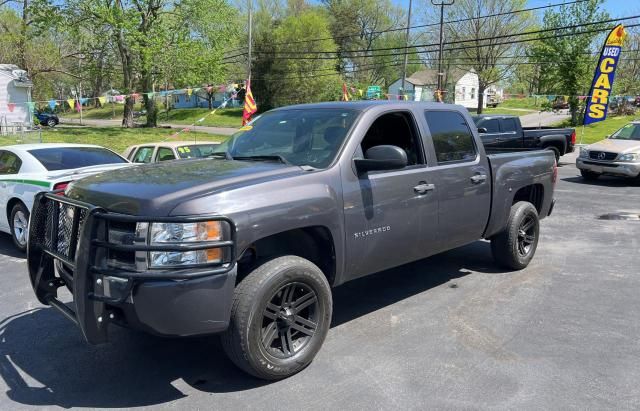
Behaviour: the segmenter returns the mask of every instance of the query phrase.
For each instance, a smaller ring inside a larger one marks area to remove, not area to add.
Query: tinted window
[[[287,161],[297,166],[307,165],[317,168],[325,168],[333,161],[347,134],[356,119],[358,112],[350,109],[320,109],[287,109],[268,112],[255,119],[250,125],[244,127],[229,139],[217,147],[215,151],[221,153],[227,152],[234,157],[269,156],[281,156]]]
[[[140,147],[136,153],[132,161],[132,162],[137,163],[147,163],[151,162],[152,157],[154,149],[154,147]]]
[[[502,131],[506,133],[509,132],[516,132],[517,130],[516,120],[512,118],[506,118],[502,120]]]
[[[432,138],[437,158],[439,164],[452,162],[473,161],[476,157],[476,151],[473,136],[466,121],[463,116],[459,113],[451,111],[427,111],[425,115]]]
[[[173,152],[170,148],[162,147],[160,147],[157,152],[156,157],[156,161],[160,162],[161,161],[166,161],[173,160],[176,158]]]
[[[205,157],[212,154],[219,146],[218,144],[200,144],[196,145],[189,145],[178,147],[177,151],[180,158],[194,158]]]
[[[376,119],[367,132],[361,144],[363,155],[369,148],[380,145],[394,145],[404,149],[407,154],[408,165],[424,164],[421,147],[415,128],[415,124],[410,113],[406,112],[394,112],[382,115]]]
[[[127,163],[124,159],[107,149],[95,147],[59,147],[55,148],[50,148],[29,150],[29,153],[37,159],[46,169],[50,171],[72,169],[99,165],[119,163]]]
[[[484,121],[480,120],[478,123],[477,121],[478,127],[482,127],[487,129],[487,133],[499,133],[500,131],[499,119],[489,119]]]
[[[16,174],[19,172],[22,162],[18,156],[13,153],[6,151],[2,151],[0,154],[0,175],[12,174]]]

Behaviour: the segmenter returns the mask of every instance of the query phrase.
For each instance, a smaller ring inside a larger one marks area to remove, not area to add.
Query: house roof
[[[32,87],[32,82],[26,76],[26,72],[16,65],[12,64],[0,64],[0,74],[6,75],[14,80],[16,85],[24,87]],[[21,77],[18,75],[16,75],[16,72],[21,72],[25,74],[25,77]]]
[[[414,85],[420,86],[429,85],[433,85],[437,84],[437,75],[438,71],[435,69],[424,69],[426,70],[421,70],[414,73],[405,80]],[[466,74],[470,72],[475,72],[472,70],[452,69],[445,73],[445,84],[451,82],[456,83]]]

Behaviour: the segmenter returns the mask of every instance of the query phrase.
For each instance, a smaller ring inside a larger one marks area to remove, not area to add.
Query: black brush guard
[[[31,283],[38,300],[57,309],[78,326],[89,343],[97,344],[107,341],[107,325],[114,316],[113,306],[123,302],[131,293],[136,282],[147,280],[177,280],[194,279],[226,273],[234,269],[236,260],[235,249],[236,230],[233,221],[224,216],[150,217],[128,215],[108,212],[101,208],[62,196],[61,193],[41,193],[36,196],[30,222],[27,260]],[[134,244],[109,242],[108,222],[133,223],[171,222],[177,223],[202,222],[203,221],[221,221],[227,224],[229,241],[206,241],[186,244]],[[107,250],[148,253],[154,251],[182,252],[209,249],[223,248],[224,259],[222,263],[167,269],[154,269],[137,270],[130,267],[106,266]],[[103,279],[107,277],[122,279],[120,297],[116,298],[105,294],[105,283]],[[57,289],[66,285],[73,293],[72,308],[58,299]],[[73,273],[58,269],[58,277],[54,268],[56,259]]]

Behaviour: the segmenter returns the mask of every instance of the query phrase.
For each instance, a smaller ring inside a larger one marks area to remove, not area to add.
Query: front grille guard
[[[106,326],[109,321],[115,320],[117,314],[108,305],[124,302],[130,294],[137,280],[182,280],[224,274],[234,269],[236,261],[236,229],[232,220],[223,216],[152,217],[134,216],[108,212],[101,208],[62,196],[58,193],[41,193],[36,196],[31,216],[27,259],[32,286],[39,301],[57,309],[79,326],[88,342],[96,344],[107,341]],[[227,224],[229,240],[200,242],[191,244],[117,244],[109,242],[108,223],[168,222],[185,223],[204,221],[221,221]],[[222,263],[166,269],[133,269],[129,267],[105,266],[108,250],[147,253],[154,251],[183,252],[218,248],[223,250],[224,259]],[[74,310],[58,299],[57,288],[67,285],[72,290]],[[106,278],[123,280],[117,298],[105,294]],[[56,276],[54,265],[56,259],[73,271],[73,275]]]

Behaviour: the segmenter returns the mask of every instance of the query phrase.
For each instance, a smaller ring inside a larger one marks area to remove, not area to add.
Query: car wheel
[[[539,235],[539,220],[536,208],[529,202],[522,201],[515,204],[511,207],[510,215],[505,230],[495,236],[491,240],[491,246],[493,257],[498,264],[507,268],[518,270],[525,268],[531,261],[536,251]]]
[[[52,118],[49,118],[46,123],[48,127],[54,128],[57,124],[56,120]]]
[[[10,217],[10,225],[13,241],[17,248],[22,252],[26,252],[28,234],[29,212],[23,203],[19,202],[12,209]]]
[[[559,149],[553,146],[548,146],[550,147],[546,147],[546,150],[552,151],[554,154],[556,160],[556,164],[559,164],[559,160],[561,155]]]
[[[240,368],[251,375],[268,380],[275,380],[285,378],[300,371],[310,364],[322,345],[329,329],[332,312],[332,300],[330,287],[324,274],[317,266],[305,259],[295,256],[282,256],[269,261],[257,267],[237,285],[234,294],[229,328],[222,336],[222,345],[229,358]]]
[[[580,170],[580,171],[582,178],[588,181],[593,181],[597,180],[600,176],[600,174],[586,170]]]

